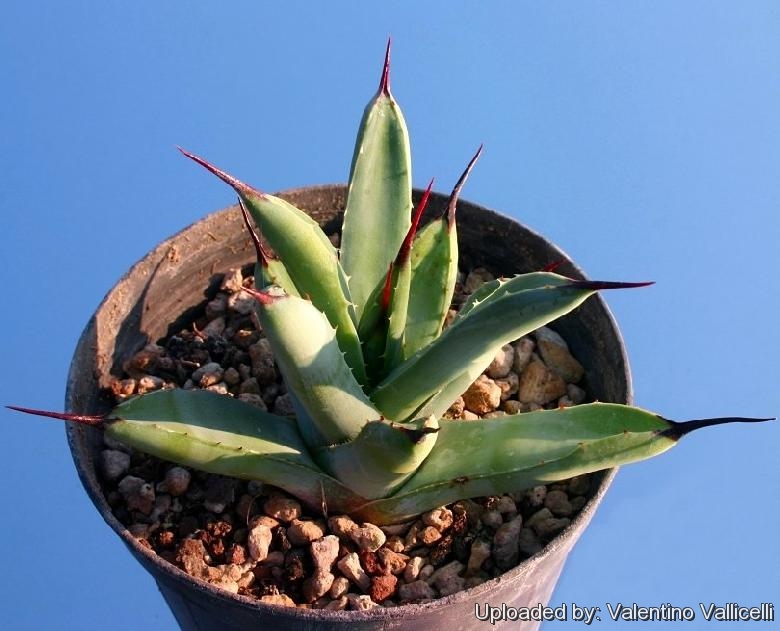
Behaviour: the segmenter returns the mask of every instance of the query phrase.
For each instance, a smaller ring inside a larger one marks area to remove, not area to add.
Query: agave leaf
[[[299,427],[306,443],[312,447],[335,444],[354,439],[369,420],[377,419],[381,416],[368,399],[346,362],[337,340],[337,334],[323,313],[305,299],[284,295],[276,295],[272,292],[252,292],[260,302],[259,319],[274,351],[279,368],[289,389],[306,414],[299,415]]]
[[[677,423],[647,411],[623,405],[595,403],[568,408],[525,413],[481,421],[442,421],[434,449],[412,478],[391,497],[366,504],[357,510],[357,517],[381,524],[404,521],[432,508],[466,498],[512,492],[652,457],[673,447],[682,435],[700,427],[735,421],[741,422],[767,419],[715,419]]]
[[[453,321],[456,321],[463,318],[474,308],[480,304],[488,297],[496,291],[502,285],[509,281],[504,277],[485,282],[481,285],[473,292],[469,296],[457,312]],[[523,274],[522,277],[528,276]]]
[[[380,477],[382,465],[399,473],[399,477],[421,462],[416,473],[391,496],[377,500],[367,499],[317,468],[292,420],[279,417],[229,397],[206,391],[163,390],[127,400],[105,417],[51,412],[12,406],[14,410],[103,428],[110,437],[156,456],[208,472],[264,481],[289,491],[317,510],[347,513],[382,525],[404,521],[430,508],[464,498],[513,491],[651,457],[672,447],[682,436],[701,428],[733,422],[761,422],[775,419],[731,417],[674,422],[643,410],[616,404],[591,404],[572,408],[526,413],[485,421],[446,421],[437,432],[435,419],[420,419],[404,428],[411,434],[396,434],[397,424],[373,423],[352,447],[344,446],[343,458],[336,447],[331,458],[345,479],[355,475],[351,459],[361,463],[360,473]],[[370,440],[378,438],[390,453],[369,447]],[[409,457],[394,458],[395,450]],[[424,452],[433,443],[428,459]],[[365,442],[364,448],[356,449],[358,442]],[[420,442],[424,447],[414,453]]]
[[[435,413],[442,414],[451,404],[484,370],[491,362],[502,345],[517,338],[509,337],[502,344],[493,346],[464,366],[460,374],[451,381],[443,388],[427,399],[422,409],[427,413]],[[497,304],[501,304],[508,296],[520,291],[527,291],[545,288],[544,271],[516,277],[507,281],[500,281],[498,287],[488,299],[476,302],[471,309],[482,315],[475,316],[478,320],[485,316],[488,320],[492,319],[490,312]],[[566,296],[573,301],[573,306],[569,307],[563,312],[548,319],[549,323],[582,303],[588,296],[578,292],[593,292],[603,289],[642,287],[652,283],[639,283],[572,281],[559,285],[560,280],[555,280],[553,285],[558,287],[559,298],[556,302],[566,301]],[[518,336],[520,337],[539,327],[534,327]],[[489,313],[481,313],[480,308],[488,309]],[[456,317],[453,326],[462,320]]]
[[[451,227],[445,218],[437,218],[425,226],[418,235],[413,247],[411,260],[412,274],[406,331],[403,350],[404,357],[409,357],[438,337],[451,303],[457,276],[457,261],[458,257],[457,232],[454,223]]]
[[[384,283],[385,275],[410,225],[411,197],[411,160],[408,133],[403,116],[389,89],[389,57],[390,47],[389,42],[379,91],[366,107],[357,137],[350,173],[348,194],[341,240],[341,263],[347,276],[351,294],[359,321],[373,292]]]
[[[458,198],[468,176],[482,152],[481,145],[452,190],[445,213],[427,225],[418,235],[413,245],[411,255],[411,283],[403,346],[403,358],[409,357],[438,337],[451,304],[457,277],[458,259],[457,231],[455,218]]]
[[[373,291],[367,303],[358,328],[358,334],[362,342],[368,377],[367,382],[369,386],[374,385],[402,360],[403,344],[411,278],[411,267],[410,254],[420,219],[426,207],[433,184],[432,179],[416,208],[408,232],[386,274],[384,282]]]
[[[387,344],[387,338],[386,334],[387,330],[386,326],[382,329],[375,329],[368,338],[363,340],[363,350],[366,364],[367,378],[366,382],[369,388],[375,387],[384,375],[383,371],[385,352]]]
[[[131,399],[118,405],[104,423],[106,434],[130,446],[163,459],[211,473],[248,479],[261,480],[285,490],[315,509],[322,507],[324,497],[333,510],[347,510],[364,501],[340,482],[322,472],[310,456],[293,420],[274,415],[232,398],[207,391],[187,391],[175,389],[159,391]]]
[[[439,417],[449,406],[488,365],[502,345],[525,335],[574,309],[595,292],[597,288],[638,286],[634,284],[576,281],[551,273],[538,272],[518,276],[502,284],[482,302],[474,306],[466,316],[457,320],[434,341],[406,361],[388,376],[371,394],[372,401],[386,417],[400,420],[432,414]]]
[[[388,373],[404,360],[404,343],[407,327],[407,316],[412,278],[412,268],[411,253],[418,226],[429,199],[433,184],[432,179],[415,209],[411,225],[391,267],[382,298],[382,303],[388,314],[386,346],[384,356],[384,375]]]
[[[439,426],[434,416],[426,419],[418,419],[408,424],[399,424],[384,420],[373,421],[366,424],[357,438],[347,443],[315,450],[312,454],[322,468],[361,496],[372,499],[386,497],[412,476],[434,447]]]
[[[444,411],[458,397],[491,362],[500,348],[493,345],[486,348],[484,352],[475,356],[470,362],[462,364],[460,373],[456,376],[444,387],[431,395],[425,402],[424,409],[434,409]],[[456,315],[451,325],[453,325],[465,318],[472,310],[483,305],[487,299],[495,294],[495,300],[506,292],[541,288],[548,285],[550,279],[546,278],[543,272],[519,275],[509,280],[503,279],[496,279],[483,284],[472,294]],[[559,279],[553,279],[554,284]]]
[[[386,342],[384,356],[383,375],[388,374],[403,361],[403,347],[407,318],[408,302],[411,280],[411,262],[407,259],[394,268],[392,292],[388,313],[388,320]]]
[[[269,253],[264,247],[260,237],[252,225],[248,210],[239,197],[239,204],[245,224],[255,247],[257,260],[254,267],[255,289],[262,289],[272,286],[281,287],[288,295],[301,296],[285,267],[274,253]]]
[[[288,202],[272,195],[262,193],[238,180],[199,157],[182,150],[183,154],[190,158],[233,187],[257,224],[262,226],[264,236],[284,264],[286,271],[300,294],[308,297],[316,307],[324,313],[337,332],[339,343],[346,356],[346,360],[359,382],[365,383],[365,369],[356,326],[354,307],[348,295],[335,248],[314,220],[305,213]]]
[[[382,285],[378,285],[372,293],[367,302],[358,326],[358,335],[363,342],[371,338],[375,333],[379,332],[383,338],[386,336],[386,328],[387,306],[383,301],[388,283],[393,282],[388,278],[392,273],[392,263],[386,271],[385,281]]]
[[[366,367],[367,378],[366,382],[369,389],[375,386],[383,377],[384,355],[387,343],[387,304],[385,303],[386,289],[392,281],[392,268],[387,271],[386,281],[384,285],[378,286],[369,299],[362,316],[358,329],[358,334],[362,344],[363,354]]]

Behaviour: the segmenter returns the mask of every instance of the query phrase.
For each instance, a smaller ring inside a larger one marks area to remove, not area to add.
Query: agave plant
[[[482,421],[452,420],[443,415],[455,399],[483,372],[501,347],[571,311],[599,290],[647,284],[574,280],[547,270],[487,282],[472,294],[445,328],[459,269],[456,215],[458,195],[481,150],[475,155],[452,191],[446,212],[418,230],[431,186],[413,210],[410,147],[404,118],[389,89],[389,45],[378,90],[364,111],[354,151],[340,245],[338,251],[313,219],[289,203],[247,185],[195,155],[181,151],[235,189],[258,254],[255,275],[257,312],[297,411],[295,419],[274,415],[230,397],[204,391],[164,390],[126,400],[105,416],[47,415],[100,426],[111,437],[154,456],[214,473],[259,480],[283,489],[313,508],[352,515],[379,524],[400,522],[429,509],[461,499],[515,491],[651,457],[673,447],[682,436],[702,426],[752,419],[730,418],[675,422],[631,406],[603,403],[515,414]]]

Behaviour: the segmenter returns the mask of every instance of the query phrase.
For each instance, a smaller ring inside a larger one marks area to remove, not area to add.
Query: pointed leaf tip
[[[452,191],[448,204],[446,212],[450,229],[454,226],[457,203],[461,190],[465,183],[474,166],[481,155],[484,145],[480,144],[479,148],[469,162],[466,168],[460,177]]]
[[[390,68],[390,56],[392,39],[388,37],[382,73],[379,86],[379,94],[382,94],[386,96],[390,96],[389,74]]]
[[[409,229],[396,258],[395,263],[398,267],[405,262],[409,256],[417,231],[421,218],[427,206],[434,182],[434,178],[432,178],[416,207],[413,213],[412,221]]]
[[[28,414],[51,418],[59,420],[70,421],[91,426],[99,426],[104,422],[105,417],[101,415],[83,415],[68,413],[62,413],[36,409],[16,406],[11,405],[7,405],[6,408]]]
[[[386,315],[389,310],[391,295],[392,297],[392,287],[393,285],[392,281],[393,277],[394,263],[391,262],[388,268],[383,287],[380,306],[383,315]]]
[[[639,288],[649,286],[655,284],[655,281],[637,282],[603,281],[577,280],[572,280],[561,287],[562,288],[569,288],[591,290],[596,291],[614,289]]]
[[[672,421],[665,419],[672,427],[663,431],[662,434],[675,440],[679,440],[683,436],[696,430],[707,427],[724,424],[735,423],[757,423],[777,420],[773,417],[760,418],[740,417],[722,417],[718,418],[702,419],[679,422]]]
[[[244,183],[200,157],[187,151],[181,147],[177,146],[177,148],[182,154],[208,170],[234,189],[239,195],[246,196],[264,197],[264,194],[256,189]]]

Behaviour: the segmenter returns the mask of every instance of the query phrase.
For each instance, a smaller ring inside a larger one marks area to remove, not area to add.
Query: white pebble
[[[427,525],[432,526],[441,531],[443,531],[451,526],[453,522],[453,515],[451,510],[445,507],[440,507],[424,513],[421,517],[422,521]]]
[[[229,270],[224,276],[220,288],[221,291],[226,291],[230,293],[235,293],[241,291],[243,284],[243,276],[240,268],[235,268]]]
[[[518,374],[518,375],[523,371],[530,361],[535,348],[535,343],[530,337],[522,337],[514,343],[515,350],[514,359],[514,372]]]
[[[317,569],[310,578],[306,579],[303,584],[303,591],[304,597],[307,602],[313,602],[327,593],[330,589],[334,580],[334,575],[329,572],[324,572]]]
[[[414,582],[418,577],[425,562],[425,558],[417,556],[410,559],[404,571],[404,580],[408,583]]]
[[[349,553],[337,562],[337,566],[343,575],[365,592],[370,588],[371,583],[370,578],[362,567],[357,553]]]
[[[258,524],[249,531],[247,538],[247,545],[251,558],[256,561],[262,561],[267,558],[269,549],[273,535],[270,528],[263,524]]]
[[[348,593],[346,596],[350,610],[363,611],[372,609],[379,606],[379,605],[371,600],[370,596],[366,595],[359,595]]]
[[[334,599],[338,599],[348,592],[350,585],[349,581],[346,577],[338,576],[334,578],[333,582],[329,591],[329,595]]]
[[[490,542],[484,539],[477,539],[472,544],[469,558],[467,564],[467,569],[469,573],[475,573],[479,571],[484,561],[491,557],[492,547]]]
[[[297,500],[281,495],[271,496],[264,504],[263,509],[265,514],[286,523],[288,523],[300,517],[302,510],[301,504]]]
[[[338,556],[339,548],[339,540],[337,536],[333,535],[328,535],[318,540],[311,542],[310,547],[312,560],[315,568],[322,571],[329,571]]]
[[[486,370],[486,374],[493,379],[505,377],[509,373],[513,366],[515,350],[511,344],[505,344],[498,352]]]

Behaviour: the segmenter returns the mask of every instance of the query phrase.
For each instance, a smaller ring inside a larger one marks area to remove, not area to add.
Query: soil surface
[[[410,523],[380,527],[337,515],[313,514],[283,491],[263,484],[207,474],[168,463],[107,440],[100,459],[104,492],[117,518],[145,545],[193,576],[230,591],[281,605],[333,609],[363,609],[425,601],[451,594],[494,578],[536,553],[571,522],[591,495],[589,476],[501,496],[474,498],[429,511]],[[270,349],[254,316],[254,299],[240,289],[253,283],[237,269],[226,274],[220,291],[188,329],[143,349],[125,363],[125,378],[114,380],[111,391],[116,401],[161,388],[204,388],[232,396],[280,415],[293,415],[292,405]],[[566,342],[551,329],[543,328],[502,348],[486,371],[451,407],[446,416],[484,422],[504,414],[583,403],[587,393],[578,385],[584,369],[569,352]],[[460,275],[451,317],[468,296],[492,276],[482,268]]]

